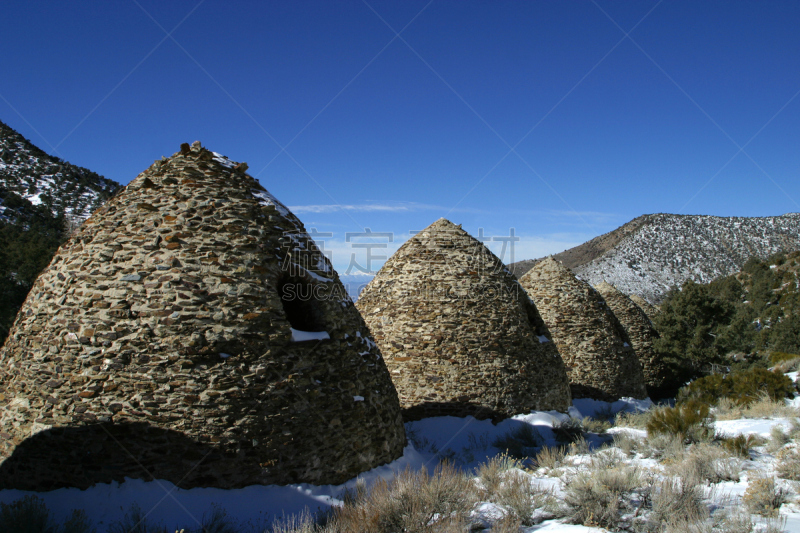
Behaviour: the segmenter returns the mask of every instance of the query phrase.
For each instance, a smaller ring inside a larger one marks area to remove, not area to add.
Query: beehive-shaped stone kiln
[[[654,320],[655,316],[660,312],[659,308],[651,304],[646,300],[638,295],[634,294],[630,296],[631,300],[642,309],[651,321]]]
[[[612,402],[622,397],[643,398],[647,395],[641,366],[622,327],[599,293],[588,284],[580,280],[566,267],[552,258],[547,258],[536,265],[519,280],[532,299],[549,329],[566,365],[573,398],[590,398]]]
[[[309,237],[300,221],[237,164],[196,144],[183,144],[179,153],[156,162],[90,218],[60,250],[32,288],[0,356],[0,487],[47,491],[60,486],[86,487],[98,482],[122,481],[124,477],[168,480],[182,487],[208,486],[230,488],[254,484],[339,483],[401,455],[405,440],[397,395],[378,348],[327,259]]]
[[[405,420],[412,420],[434,415],[475,416],[481,418],[501,418],[536,409],[566,411],[571,401],[564,365],[534,305],[501,261],[480,242],[446,219],[440,219],[407,241],[387,262],[361,294],[357,304],[382,351],[398,392]]]
[[[664,386],[667,378],[665,366],[662,359],[655,353],[653,342],[660,337],[645,312],[626,295],[607,282],[601,282],[595,288],[601,295],[619,321],[626,333],[641,365],[647,390],[649,396],[656,397]]]

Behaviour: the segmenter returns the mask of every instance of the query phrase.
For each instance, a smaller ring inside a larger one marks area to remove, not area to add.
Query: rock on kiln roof
[[[645,383],[650,397],[659,397],[659,392],[666,384],[667,375],[664,363],[654,350],[653,342],[660,337],[645,312],[630,298],[610,284],[602,281],[595,288],[602,296],[626,332],[642,367]]]
[[[440,219],[405,243],[387,262],[361,294],[357,304],[381,349],[391,372],[407,420],[436,415],[504,417],[536,409],[566,410],[571,403],[564,365],[547,333],[534,305],[500,260],[481,243],[446,219]]]
[[[611,401],[624,397],[645,398],[646,394],[641,366],[621,326],[598,292],[586,283],[576,278],[570,270],[552,258],[547,258],[537,264],[520,279],[520,283],[531,297],[539,310],[557,345],[566,364],[573,398],[590,398]]]
[[[85,487],[126,477],[166,479],[182,487],[209,486],[228,488],[260,483],[338,483],[401,455],[405,440],[397,395],[377,347],[331,266],[295,216],[246,173],[246,164],[237,164],[194,143],[169,158],[157,161],[96,213],[58,253],[34,285],[0,354],[0,488],[47,490],[62,486]]]

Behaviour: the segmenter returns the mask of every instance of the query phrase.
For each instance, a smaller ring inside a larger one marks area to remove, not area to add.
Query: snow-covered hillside
[[[48,155],[11,128],[0,121],[0,187],[29,201],[34,205],[44,205],[55,216],[63,215],[75,221],[82,221],[119,189],[120,184],[105,178],[87,169],[73,165],[58,158]]]
[[[669,288],[690,279],[703,283],[739,271],[749,257],[756,256],[763,259],[776,252],[800,250],[800,214],[792,213],[781,216],[756,218],[671,215],[667,214],[648,215],[646,222],[608,251],[586,263],[572,268],[575,274],[594,285],[606,280],[627,294],[638,294],[655,304],[660,302]]]

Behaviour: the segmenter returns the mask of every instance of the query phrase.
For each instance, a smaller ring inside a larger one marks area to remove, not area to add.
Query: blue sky
[[[4,2],[0,28],[0,118],[48,152],[126,184],[153,161],[194,140],[237,161],[245,161],[264,186],[295,211],[307,226],[332,235],[323,239],[340,274],[349,267],[351,251],[346,232],[391,232],[395,238],[374,255],[389,254],[414,232],[445,216],[475,235],[518,236],[513,260],[555,253],[613,229],[641,214],[661,212],[729,216],[768,216],[800,211],[800,3],[793,1],[521,1],[369,0],[266,2],[112,0],[73,2],[27,0]],[[496,253],[502,243],[489,241]]]

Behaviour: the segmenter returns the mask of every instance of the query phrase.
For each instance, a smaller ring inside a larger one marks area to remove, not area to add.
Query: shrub
[[[0,504],[0,530],[4,533],[91,533],[95,531],[83,510],[74,510],[61,526],[54,523],[44,502],[36,496],[26,496],[9,504]]]
[[[568,418],[568,419],[555,423],[552,428],[556,440],[561,444],[567,444],[575,442],[582,437],[583,430],[581,422],[572,418]]]
[[[641,412],[621,412],[616,414],[614,421],[614,426],[628,427],[640,429],[645,429],[650,418],[652,410]]]
[[[685,449],[682,436],[671,434],[656,434],[650,437],[644,442],[643,453],[646,457],[664,460],[669,462],[679,460],[685,453]]]
[[[641,473],[635,468],[624,466],[619,468],[607,469],[591,469],[578,474],[568,482],[564,490],[564,500],[567,510],[567,518],[570,522],[587,526],[599,526],[609,528],[616,528],[621,520],[622,513],[629,509],[629,503],[628,495],[639,486],[642,481]]]
[[[96,531],[84,510],[74,510],[66,520],[58,533],[93,533]]]
[[[743,502],[750,512],[767,517],[774,517],[778,515],[778,511],[781,505],[786,502],[786,495],[782,489],[777,489],[775,485],[775,481],[771,476],[765,475],[761,475],[749,480],[748,486],[742,498]]]
[[[519,426],[500,437],[495,440],[492,445],[515,459],[524,459],[534,454],[536,448],[542,445],[543,439],[536,429],[527,424],[519,425]]]
[[[769,359],[770,364],[776,365],[785,362],[800,359],[800,354],[782,352],[776,351],[770,352]]]
[[[561,466],[566,455],[566,449],[563,447],[552,447],[544,446],[536,456],[535,461],[538,466],[553,469],[557,468]]]
[[[590,448],[589,444],[582,435],[581,435],[576,438],[576,440],[570,443],[568,447],[568,454],[573,456],[578,455],[584,455],[590,453]]]
[[[680,389],[676,399],[679,404],[696,400],[713,406],[721,398],[729,398],[735,403],[745,406],[755,401],[765,394],[774,401],[781,400],[790,394],[794,389],[794,385],[790,379],[781,373],[758,368],[751,368],[750,370],[732,373],[727,375],[715,374],[698,379]]]
[[[508,515],[516,518],[522,525],[530,526],[535,523],[534,517],[536,508],[553,507],[555,498],[552,491],[537,486],[532,486],[529,476],[518,470],[506,472],[504,481],[499,490],[497,502],[505,508]]]
[[[597,419],[588,417],[584,417],[581,422],[581,426],[584,432],[587,432],[599,434],[603,434],[612,427],[611,423],[606,419]]]
[[[697,522],[705,517],[707,510],[703,503],[703,492],[698,482],[699,476],[688,472],[686,477],[678,478],[666,478],[659,482],[651,493],[652,505],[652,512],[648,519],[648,523],[657,525],[666,522],[673,521],[678,518],[685,523]]]
[[[765,444],[762,438],[752,434],[746,435],[740,435],[732,437],[718,437],[717,441],[720,446],[732,454],[745,459],[749,458],[749,452],[751,448]]]
[[[491,533],[519,533],[522,523],[518,516],[511,514],[507,514],[507,515],[496,521],[492,524]]]
[[[239,533],[241,529],[236,520],[229,516],[225,510],[217,506],[213,506],[211,513],[208,516],[204,515],[198,533]]]
[[[111,523],[108,528],[108,533],[154,533],[163,531],[166,533],[165,527],[148,522],[146,514],[141,509],[137,503],[133,503],[122,519]]]
[[[767,445],[767,450],[773,454],[778,452],[787,444],[792,440],[789,435],[781,426],[777,425],[772,427],[770,434],[770,440]]]
[[[699,481],[715,484],[725,481],[739,481],[739,475],[741,471],[741,461],[732,457],[729,453],[717,446],[703,443],[691,447],[683,456],[681,460],[673,463],[667,468],[667,472],[673,476],[682,479],[696,475]]]
[[[621,451],[627,456],[633,455],[636,451],[644,445],[643,439],[634,436],[626,432],[622,431],[613,434],[613,445]]]
[[[778,453],[775,468],[776,474],[781,478],[794,481],[800,481],[800,451],[796,448],[789,449],[784,449]]]
[[[27,496],[10,504],[0,504],[0,531],[19,533],[47,533],[54,532],[56,527],[51,518],[48,509],[42,500],[34,496]]]
[[[715,516],[714,530],[723,533],[752,533],[755,525],[750,514],[740,507],[736,507],[723,513],[720,517]]]
[[[270,533],[315,533],[320,530],[307,507],[300,515],[294,515],[283,520],[277,522],[272,525]],[[336,529],[335,525],[331,524],[331,529]]]
[[[340,507],[333,510],[332,518],[325,531],[332,533],[349,533],[355,531],[369,531],[373,533],[392,533],[400,531],[422,533],[466,528],[469,521],[469,515],[478,499],[472,480],[446,462],[437,468],[431,477],[424,468],[417,472],[406,470],[394,479],[391,485],[383,480],[377,481],[370,491],[358,490]]]
[[[486,498],[491,499],[497,492],[503,480],[504,474],[510,470],[521,466],[520,462],[504,453],[501,453],[479,466],[477,474]]]
[[[647,432],[653,434],[661,434],[678,435],[684,440],[695,442],[708,438],[711,433],[707,420],[709,413],[709,405],[699,400],[685,402],[675,407],[662,407],[654,410],[647,425]]]

